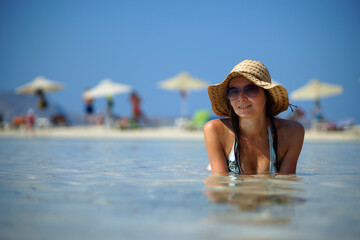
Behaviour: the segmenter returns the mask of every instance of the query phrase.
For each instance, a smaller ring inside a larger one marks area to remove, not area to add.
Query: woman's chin
[[[237,111],[236,114],[241,118],[251,118],[255,116],[253,115],[255,115],[253,111]]]

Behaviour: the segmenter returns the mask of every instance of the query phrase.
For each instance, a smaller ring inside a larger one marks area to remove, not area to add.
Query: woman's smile
[[[239,105],[237,106],[238,108],[243,110],[246,109],[250,108],[251,106],[251,104],[247,104],[245,105]]]

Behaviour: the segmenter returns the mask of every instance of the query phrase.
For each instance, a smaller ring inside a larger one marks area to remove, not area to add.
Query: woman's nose
[[[242,90],[241,90],[238,96],[238,99],[247,99],[247,97]]]

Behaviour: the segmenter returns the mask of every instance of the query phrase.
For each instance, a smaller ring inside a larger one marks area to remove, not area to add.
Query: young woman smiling
[[[236,65],[224,81],[219,84],[209,86],[208,93],[212,106],[213,111],[219,116],[228,117],[209,121],[204,127],[205,143],[210,163],[209,168],[215,174],[237,173],[242,174],[256,174],[277,173],[292,174],[296,173],[296,165],[302,148],[304,136],[304,128],[299,122],[274,117],[287,109],[289,105],[287,91],[283,86],[272,83],[269,71],[260,61],[245,60]]]

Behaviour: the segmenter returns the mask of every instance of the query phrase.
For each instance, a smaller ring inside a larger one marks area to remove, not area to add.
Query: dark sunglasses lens
[[[259,91],[259,87],[253,84],[249,85],[248,85],[243,88],[244,94],[250,97],[256,97],[258,95]]]
[[[240,90],[239,88],[232,87],[228,89],[227,88],[227,92],[226,95],[227,99],[232,100],[232,99],[236,99],[239,94]]]

